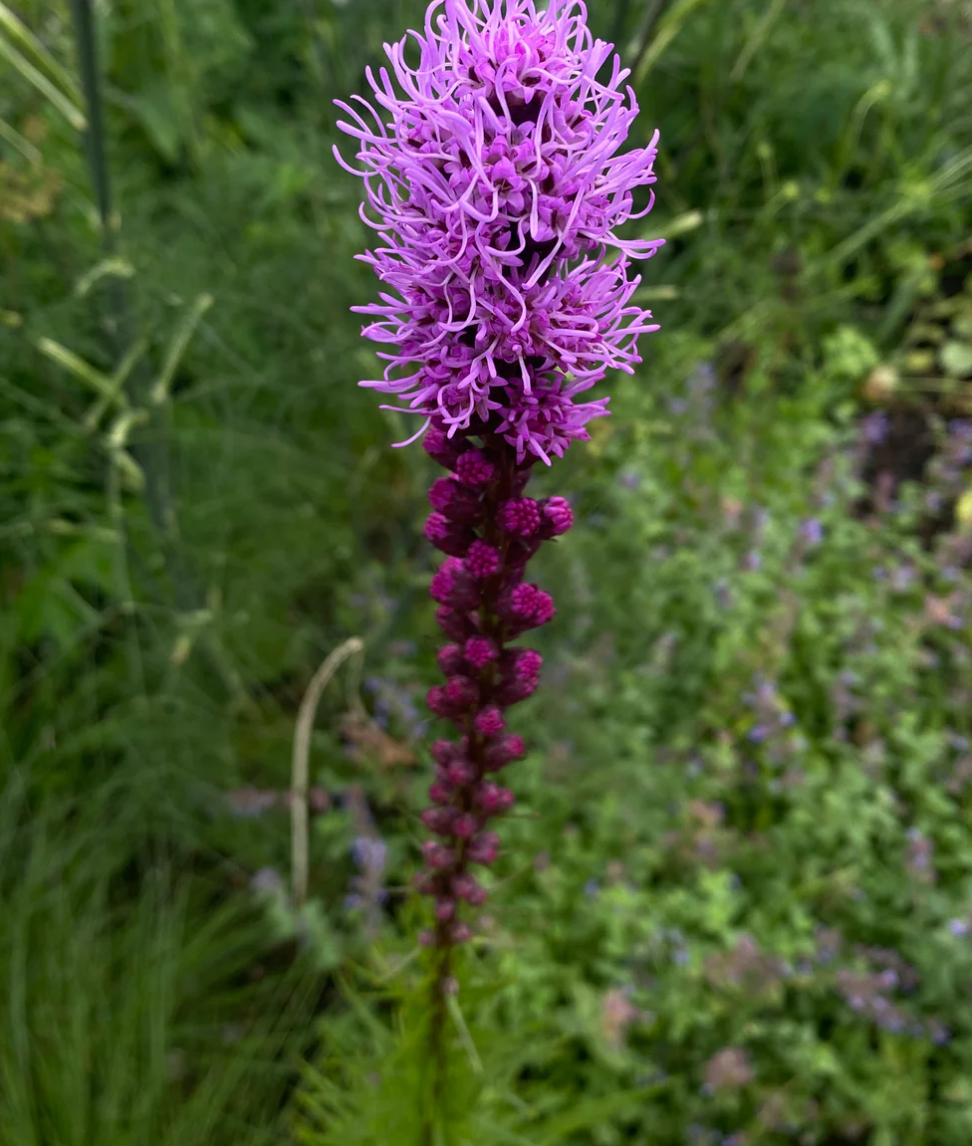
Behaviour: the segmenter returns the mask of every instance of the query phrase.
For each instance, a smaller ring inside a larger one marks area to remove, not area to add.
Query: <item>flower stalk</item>
[[[487,827],[489,821],[508,812],[515,802],[512,792],[498,783],[498,773],[526,752],[521,737],[507,731],[506,710],[534,693],[543,659],[536,650],[512,644],[519,636],[548,622],[555,615],[551,595],[526,580],[526,565],[542,543],[568,531],[573,520],[567,500],[557,497],[537,501],[523,495],[536,457],[518,460],[514,447],[482,425],[477,434],[450,440],[442,428],[433,426],[425,436],[425,451],[451,471],[449,477],[435,480],[429,495],[434,508],[426,526],[426,537],[449,555],[432,580],[431,592],[438,604],[437,621],[450,642],[439,651],[438,661],[447,681],[430,689],[428,702],[432,712],[455,725],[456,738],[437,740],[431,749],[437,770],[428,794],[432,805],[421,818],[433,836],[423,847],[425,870],[418,878],[418,889],[434,899],[434,928],[421,936],[425,944],[443,949],[469,940],[470,925],[461,918],[460,906],[480,907],[487,895],[473,873],[476,866],[491,866],[498,853],[499,837]]]
[[[381,237],[376,248],[361,255],[385,286],[378,301],[355,309],[370,318],[362,333],[378,345],[384,374],[359,384],[395,398],[390,408],[419,416],[425,451],[448,472],[432,484],[425,537],[446,556],[430,582],[439,624],[448,642],[438,654],[445,680],[427,694],[431,711],[454,725],[455,735],[432,745],[435,774],[422,820],[429,833],[417,887],[433,900],[433,923],[421,940],[436,951],[432,1032],[434,1061],[441,1056],[454,949],[472,936],[470,914],[487,898],[475,872],[495,862],[500,838],[488,825],[513,807],[513,793],[498,781],[503,769],[526,754],[523,739],[507,727],[507,710],[535,692],[543,660],[537,651],[515,642],[555,616],[551,595],[527,579],[527,564],[543,543],[567,532],[573,520],[565,498],[532,499],[526,492],[533,466],[562,456],[572,442],[589,438],[588,422],[607,413],[608,397],[587,400],[586,393],[614,369],[632,374],[639,363],[638,338],[658,327],[634,299],[641,277],[631,273],[632,260],[653,256],[662,240],[620,237],[619,227],[651,211],[657,131],[644,147],[622,149],[639,109],[612,46],[591,37],[579,0],[552,0],[542,9],[532,0],[432,0],[422,29],[385,48],[390,67],[366,72],[373,98],[341,102],[338,127],[357,142],[356,164],[335,153],[340,164],[365,181],[361,219]]]

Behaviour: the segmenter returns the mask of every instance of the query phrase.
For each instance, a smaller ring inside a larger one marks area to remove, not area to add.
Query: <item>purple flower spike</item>
[[[375,248],[361,256],[383,284],[379,300],[354,309],[368,318],[362,334],[379,344],[384,374],[360,384],[395,398],[388,408],[420,416],[425,453],[449,473],[433,481],[425,537],[447,557],[430,581],[437,622],[449,642],[437,658],[446,681],[428,691],[429,708],[456,726],[456,741],[437,741],[431,750],[437,769],[423,823],[437,838],[424,844],[425,870],[416,886],[434,900],[435,926],[420,939],[441,953],[439,984],[449,983],[448,951],[472,936],[459,908],[481,905],[486,894],[467,869],[496,860],[500,839],[484,825],[513,806],[513,794],[487,778],[526,754],[522,738],[506,730],[506,710],[538,688],[542,657],[512,642],[555,617],[553,597],[526,578],[526,566],[543,543],[567,533],[574,521],[566,498],[525,496],[533,464],[561,457],[573,441],[589,439],[588,422],[607,413],[608,397],[584,397],[611,369],[632,373],[639,364],[638,338],[658,327],[634,299],[640,280],[631,263],[654,255],[662,240],[621,238],[620,229],[652,209],[657,131],[644,148],[626,147],[638,110],[625,70],[609,45],[593,38],[578,0],[432,0],[422,30],[386,47],[390,67],[365,72],[374,96],[341,104],[340,128],[357,143],[355,161],[337,160],[365,183],[362,218],[378,235]]]
[[[572,440],[587,438],[586,422],[606,413],[606,400],[575,401],[614,368],[630,373],[640,362],[636,339],[656,329],[649,312],[631,303],[641,277],[629,276],[630,260],[651,257],[663,241],[619,238],[619,227],[648,213],[654,201],[650,190],[637,210],[634,193],[653,184],[658,132],[645,148],[621,151],[639,109],[612,47],[589,36],[582,3],[554,0],[543,10],[532,0],[437,0],[430,7],[423,30],[385,47],[392,69],[366,73],[375,101],[340,102],[339,128],[357,141],[356,165],[334,152],[340,164],[365,181],[366,205],[361,217],[381,235],[384,244],[362,256],[389,290],[377,302],[355,309],[372,319],[362,332],[380,345],[388,365],[382,378],[364,382],[426,419],[438,418],[440,432],[454,437],[491,418],[518,458],[561,456]],[[594,79],[611,60],[605,80]],[[415,68],[405,60],[418,48]],[[429,448],[445,450],[439,438]]]

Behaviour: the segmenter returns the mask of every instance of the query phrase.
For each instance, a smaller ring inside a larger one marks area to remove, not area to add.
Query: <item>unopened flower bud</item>
[[[454,895],[474,906],[478,906],[485,902],[487,896],[485,890],[481,887],[473,876],[467,873],[461,873],[453,878],[451,886]]]
[[[461,756],[460,748],[452,742],[446,739],[438,739],[431,745],[431,754],[436,763],[444,767]]]
[[[452,469],[463,450],[463,442],[459,438],[449,439],[446,433],[440,429],[432,427],[426,432],[422,443],[425,451],[432,459],[447,468]]]
[[[465,660],[463,650],[459,645],[451,644],[440,649],[437,655],[437,660],[440,668],[446,676],[452,676],[462,672]]]
[[[470,842],[467,851],[467,857],[473,862],[485,865],[492,864],[497,857],[499,848],[499,837],[493,832],[483,832]]]
[[[521,759],[525,754],[525,747],[521,737],[514,734],[504,734],[486,744],[483,754],[484,765],[488,771],[497,771],[513,760]]]
[[[432,802],[439,805],[445,805],[449,803],[451,798],[450,786],[440,780],[436,780],[429,788],[429,797]]]
[[[554,496],[542,503],[542,511],[543,523],[542,530],[545,535],[552,537],[564,534],[573,526],[573,513],[569,503],[564,497]]]
[[[465,484],[471,486],[482,486],[488,483],[496,473],[496,468],[493,462],[481,451],[473,449],[461,454],[457,460],[455,467],[456,477]]]
[[[433,714],[444,719],[451,719],[458,715],[455,708],[447,698],[444,686],[434,686],[426,693],[426,703]]]
[[[452,825],[455,818],[454,809],[441,807],[426,808],[421,814],[421,819],[424,826],[436,834],[445,836],[452,834]]]
[[[501,556],[498,550],[482,541],[476,539],[469,547],[464,564],[467,571],[475,577],[481,580],[495,575],[501,567]]]
[[[474,816],[468,813],[456,817],[451,826],[452,833],[459,839],[470,839],[475,833],[479,825],[478,819]]]
[[[456,915],[456,904],[454,900],[450,899],[440,899],[436,902],[435,909],[435,916],[438,921],[443,922],[448,922]]]
[[[445,686],[445,696],[448,703],[458,709],[465,710],[476,704],[479,698],[479,689],[476,683],[472,678],[461,675],[450,677]]]
[[[466,554],[475,536],[470,528],[451,522],[441,513],[433,512],[429,517],[424,528],[424,536],[439,550],[451,556],[462,557]]]
[[[513,671],[513,677],[518,680],[537,682],[543,662],[542,654],[532,649],[524,648],[514,650]]]
[[[466,611],[476,608],[480,600],[480,592],[475,578],[465,567],[464,562],[454,557],[448,557],[433,575],[430,586],[430,592],[433,598],[441,604],[457,610]]]
[[[500,705],[509,706],[526,699],[534,693],[538,686],[537,678],[529,679],[515,678],[501,684],[495,694],[495,698]]]
[[[457,787],[471,783],[475,778],[476,773],[472,764],[467,761],[459,759],[449,764],[446,769],[446,774],[449,781]]]
[[[450,520],[461,525],[473,525],[482,518],[483,509],[479,494],[471,488],[452,478],[442,477],[436,479],[429,491],[429,500],[433,508]]]
[[[505,724],[502,714],[497,706],[487,706],[476,715],[474,723],[477,731],[484,736],[493,736],[503,731]]]
[[[436,620],[439,626],[447,637],[455,641],[464,642],[476,632],[476,628],[466,611],[459,610],[443,605],[436,612]]]
[[[450,939],[453,944],[460,945],[469,941],[472,937],[472,931],[466,922],[454,921],[450,928]]]
[[[456,859],[456,854],[453,850],[434,841],[426,841],[422,848],[424,858],[429,867],[438,870],[443,870],[454,866]]]
[[[519,498],[506,501],[500,511],[500,522],[502,527],[506,532],[519,537],[530,537],[539,530],[541,523],[541,515],[538,503],[530,498]]]
[[[481,669],[499,657],[499,651],[495,642],[489,638],[483,637],[473,637],[466,642],[464,650],[465,659],[477,669]]]
[[[555,610],[552,597],[535,585],[521,582],[503,596],[498,605],[499,613],[516,633],[545,624],[553,617]]]
[[[512,792],[493,783],[487,781],[480,786],[476,794],[476,800],[479,807],[488,815],[498,815],[507,811],[513,806],[515,799]]]

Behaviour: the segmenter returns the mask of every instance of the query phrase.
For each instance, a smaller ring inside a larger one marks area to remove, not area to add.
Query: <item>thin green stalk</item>
[[[145,477],[145,495],[151,521],[161,540],[167,568],[172,581],[177,606],[181,612],[190,613],[199,607],[198,595],[189,585],[178,550],[175,518],[171,496],[170,463],[166,426],[167,411],[162,404],[150,402],[151,377],[144,361],[139,361],[131,374],[132,405],[150,411],[146,431],[133,441],[132,452]],[[70,0],[82,86],[87,112],[85,143],[89,169],[102,231],[102,244],[106,259],[116,258],[118,242],[118,219],[114,212],[94,21],[91,0]],[[136,341],[134,313],[127,278],[113,275],[108,285],[109,321],[116,360],[122,360]]]
[[[630,69],[633,76],[638,72],[642,61],[649,47],[656,26],[669,0],[650,0],[647,12],[644,18],[638,42],[635,48],[630,65]]]
[[[615,5],[614,18],[612,26],[611,41],[616,45],[620,45],[629,19],[631,7],[631,0],[616,0]]]

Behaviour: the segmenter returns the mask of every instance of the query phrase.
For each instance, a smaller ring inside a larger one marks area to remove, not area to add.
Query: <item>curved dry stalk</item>
[[[340,666],[352,656],[362,657],[365,643],[358,637],[352,637],[331,652],[318,669],[308,686],[300,705],[295,730],[292,759],[291,804],[292,848],[292,890],[294,905],[299,908],[306,900],[309,868],[308,813],[307,802],[310,742],[318,704],[325,689]]]

